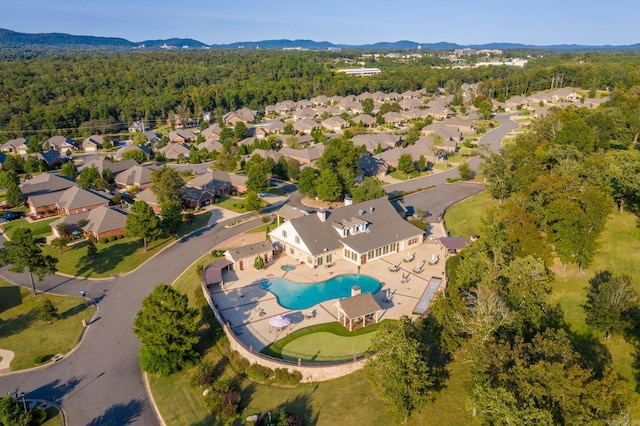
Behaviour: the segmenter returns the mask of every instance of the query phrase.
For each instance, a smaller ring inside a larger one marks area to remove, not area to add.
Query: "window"
[[[285,239],[287,237],[287,233],[286,230],[282,230],[282,235]]]
[[[295,243],[298,244],[300,243],[300,239],[299,236],[295,236]]]

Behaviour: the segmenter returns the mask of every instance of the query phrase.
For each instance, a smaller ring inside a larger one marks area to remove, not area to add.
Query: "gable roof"
[[[98,204],[104,204],[109,202],[109,199],[101,194],[92,190],[88,190],[75,186],[73,186],[63,192],[60,198],[56,204],[58,207],[68,210],[77,209],[90,206],[94,206]]]
[[[281,217],[285,220],[289,220],[310,214],[310,213],[297,207],[292,206],[288,204],[284,204],[277,212],[277,215]]]
[[[273,247],[270,241],[263,241],[251,244],[227,250],[226,254],[231,260],[235,261],[252,257],[273,251]]]
[[[374,298],[370,292],[366,292],[351,297],[339,299],[338,303],[343,312],[349,319],[353,319],[365,316],[376,312],[382,310],[382,308]]]
[[[87,217],[88,222],[84,229],[85,231],[97,234],[121,229],[125,228],[127,215],[126,213],[120,210],[111,208],[105,206],[101,206],[88,212]]]
[[[163,153],[167,159],[176,159],[182,156],[184,157],[188,157],[190,153],[190,149],[187,145],[180,143],[170,143],[165,146],[158,151]]]
[[[71,146],[75,148],[77,142],[72,139],[59,135],[51,137],[44,143],[47,143],[52,147],[58,148]]]
[[[135,199],[137,201],[143,201],[150,205],[159,205],[157,198],[157,197],[150,187],[136,194]]]
[[[189,186],[201,189],[214,190],[225,189],[231,186],[245,186],[246,184],[247,176],[230,173],[222,171],[213,171],[211,172],[207,172],[197,176],[186,183],[187,186]]]
[[[191,141],[195,141],[197,137],[194,133],[186,129],[177,129],[169,134],[169,139],[173,141],[174,140],[180,138],[188,142]]]
[[[152,183],[151,182],[151,174],[154,169],[157,168],[156,166],[148,167],[137,165],[124,171],[116,176],[115,182],[122,185],[131,186],[135,185],[140,186]]]
[[[28,197],[41,194],[66,190],[71,187],[75,186],[75,182],[65,177],[51,173],[42,173],[19,185],[24,197]]]
[[[95,167],[100,173],[102,175],[105,169],[109,169],[114,175],[118,174],[139,164],[135,160],[131,159],[113,162],[107,159],[95,159],[83,165],[78,169],[82,170],[87,167]]]
[[[423,231],[401,218],[395,209],[386,197],[380,198],[325,211],[326,218],[323,222],[318,214],[312,214],[292,219],[288,222],[302,239],[312,255],[316,256],[326,251],[333,251],[346,246],[357,252],[361,253],[414,236],[421,235]],[[354,223],[354,221],[366,223],[369,231],[343,237],[336,231],[336,226],[347,223]]]

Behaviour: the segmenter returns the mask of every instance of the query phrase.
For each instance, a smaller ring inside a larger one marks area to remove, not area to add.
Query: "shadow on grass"
[[[73,316],[78,314],[84,311],[88,308],[85,302],[81,302],[76,305],[61,313],[60,314],[60,319],[66,319]]]
[[[10,286],[4,286],[0,287],[0,313],[4,311],[20,305],[22,302],[20,287],[12,285]]]
[[[311,393],[300,395],[292,399],[285,401],[276,407],[271,411],[283,410],[288,415],[293,415],[298,417],[303,425],[315,425],[318,423],[319,413],[314,413],[311,407]],[[269,412],[265,413],[262,413],[256,425],[266,425],[269,419]]]
[[[142,399],[134,399],[125,404],[123,403],[115,404],[107,409],[103,414],[95,418],[87,424],[90,426],[119,426],[133,424],[141,414],[144,406]]]
[[[32,324],[38,319],[39,315],[39,309],[35,308],[26,313],[21,314],[14,318],[9,319],[4,321],[0,321],[0,336],[8,337],[14,334],[17,334],[31,327]]]
[[[104,247],[100,247],[97,256],[93,259],[87,256],[81,257],[76,266],[78,268],[77,275],[84,276],[91,276],[92,273],[99,274],[105,274],[115,269],[125,258],[134,254],[141,245],[135,242],[116,244]]]

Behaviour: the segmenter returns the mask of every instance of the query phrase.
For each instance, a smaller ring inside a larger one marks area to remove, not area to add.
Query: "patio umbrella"
[[[282,328],[286,327],[291,324],[291,319],[285,316],[279,315],[272,317],[269,320],[269,324],[274,327],[277,328]]]

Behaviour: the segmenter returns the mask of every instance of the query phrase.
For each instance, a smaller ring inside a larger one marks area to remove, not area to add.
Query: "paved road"
[[[114,280],[96,281],[77,280],[58,276],[46,277],[44,281],[37,283],[38,290],[77,296],[84,290],[98,303],[99,311],[84,340],[75,352],[55,364],[40,369],[4,376],[0,379],[0,395],[18,388],[30,399],[43,399],[61,404],[67,413],[69,425],[157,425],[158,421],[148,402],[138,361],[138,341],[131,331],[135,314],[140,308],[141,300],[160,282],[170,283],[195,260],[210,250],[216,243],[258,225],[259,218],[231,228],[225,228],[224,224],[235,219],[217,224],[210,229],[203,229],[171,246],[132,273]],[[14,282],[24,285],[29,281],[25,275],[12,273],[2,267],[0,274]]]

